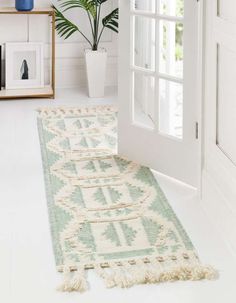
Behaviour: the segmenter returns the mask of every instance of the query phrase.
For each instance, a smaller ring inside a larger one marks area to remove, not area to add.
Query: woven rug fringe
[[[99,114],[97,113],[105,114],[117,112],[118,109],[117,106],[111,105],[102,105],[98,106],[82,106],[78,108],[72,107],[51,107],[45,108],[47,107],[39,108],[37,110],[39,114],[39,117],[44,118],[54,118],[63,117],[69,115],[75,115],[77,116],[89,114]]]
[[[161,263],[153,262],[145,263],[138,261],[134,264],[130,264],[128,261],[118,265],[115,263],[109,263],[109,267],[104,268],[99,265],[94,266],[96,272],[103,280],[107,288],[119,287],[122,288],[128,288],[140,284],[153,284],[161,282],[168,282],[180,280],[189,280],[193,281],[205,279],[212,280],[216,279],[218,275],[217,271],[210,266],[203,266],[199,263],[194,263],[192,264],[188,261],[176,266],[171,262],[165,262]],[[86,275],[85,270],[81,269],[71,272],[67,268],[68,272],[64,270],[64,282],[59,288],[59,290],[69,292],[74,291],[85,292],[88,288],[88,283],[86,279]]]
[[[155,284],[155,283],[172,281],[181,280],[196,280],[207,279],[211,280],[216,278],[217,274],[215,270],[209,266],[193,265],[182,265],[170,268],[158,268],[152,264],[146,264],[141,267],[138,265],[125,265],[114,268],[106,269],[99,269],[97,272],[104,281],[107,288],[119,287],[124,288],[128,288],[135,285],[140,284]]]
[[[64,292],[69,292],[78,291],[82,293],[83,292],[87,290],[88,290],[88,283],[86,277],[86,273],[84,269],[81,269],[81,268],[75,271],[70,271],[70,269],[69,267],[65,267],[64,272],[64,280],[62,284],[58,287],[58,290]]]

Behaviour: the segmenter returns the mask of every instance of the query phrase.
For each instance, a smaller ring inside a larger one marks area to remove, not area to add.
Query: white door
[[[119,66],[119,107],[118,130],[119,154],[127,157],[142,164],[192,185],[196,186],[198,182],[199,162],[199,142],[196,138],[199,105],[198,81],[198,0],[120,0]]]

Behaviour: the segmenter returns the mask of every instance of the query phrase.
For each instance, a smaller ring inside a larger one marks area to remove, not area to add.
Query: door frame
[[[198,77],[197,85],[197,89],[198,97],[197,95],[198,104],[197,109],[198,107],[198,124],[197,129],[199,140],[199,146],[198,144],[200,158],[198,167],[199,171],[199,177],[197,191],[198,197],[201,198],[202,196],[203,169],[204,167],[204,140],[205,136],[204,131],[204,104],[205,100],[204,96],[205,90],[204,92],[205,86],[204,88],[205,76],[205,59],[206,61],[205,53],[206,45],[205,45],[206,17],[205,13],[206,5],[206,0],[195,0],[198,1],[198,32],[199,33],[198,38],[198,65],[199,67],[197,73],[197,79]]]
[[[198,65],[197,63],[198,68],[196,72],[197,74],[197,80],[196,84],[197,88],[197,95],[196,99],[197,101],[196,112],[197,124],[196,128],[196,132],[198,137],[198,141],[199,141],[197,145],[199,158],[197,163],[198,171],[197,193],[200,198],[202,195],[202,180],[204,161],[204,132],[203,134],[204,126],[204,83],[205,76],[204,72],[205,50],[205,42],[204,44],[205,36],[205,6],[206,0],[195,0],[198,4],[197,6],[198,20],[197,24],[198,28],[197,54],[198,60],[197,58]],[[119,53],[124,51],[125,48],[119,47]],[[193,188],[192,186],[185,183],[176,179],[179,182],[187,185]],[[118,68],[119,74],[122,70],[118,64]],[[121,45],[119,37],[118,45]],[[119,80],[118,82],[118,92],[119,90]]]

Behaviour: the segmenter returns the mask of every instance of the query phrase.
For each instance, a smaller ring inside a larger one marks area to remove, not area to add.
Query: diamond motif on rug
[[[215,277],[216,273],[210,266],[202,266],[189,238],[169,204],[162,190],[150,170],[127,159],[122,158],[117,155],[117,110],[112,106],[86,108],[47,108],[39,110],[38,124],[45,177],[50,222],[57,269],[64,273],[64,281],[60,289],[64,291],[85,291],[88,287],[86,270],[95,269],[98,274],[105,282],[107,287],[129,287],[136,284],[153,283],[178,280],[196,280]]]

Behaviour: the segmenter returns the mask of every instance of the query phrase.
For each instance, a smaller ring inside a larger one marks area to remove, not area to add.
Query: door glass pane
[[[183,23],[161,20],[160,23],[160,52],[159,50],[160,58],[160,72],[170,75],[183,78]]]
[[[133,116],[134,122],[140,124],[149,128],[153,128],[154,127],[153,118],[154,109],[155,93],[155,78],[152,76],[147,75],[142,73],[134,72],[133,75]]]
[[[176,83],[168,80],[160,79],[159,82],[159,132],[176,137],[181,139],[183,136],[183,89],[182,84]]]
[[[173,16],[182,17],[184,16],[184,0],[159,0],[160,10],[160,14]]]
[[[145,11],[153,13],[155,13],[156,0],[132,0],[131,3],[132,10],[133,9],[138,10]]]
[[[134,29],[134,64],[139,67],[141,67],[147,69],[154,70],[155,68],[155,20],[152,18],[145,17],[139,16],[135,16]]]

